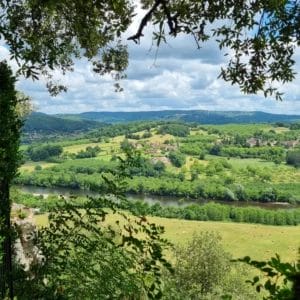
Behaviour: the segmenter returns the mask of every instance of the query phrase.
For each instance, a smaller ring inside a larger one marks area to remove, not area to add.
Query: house
[[[246,144],[250,147],[261,146],[262,142],[261,139],[256,138],[252,137],[246,140]]]
[[[291,140],[289,141],[284,141],[281,143],[284,147],[288,148],[292,148],[296,147],[299,143],[299,140]]]

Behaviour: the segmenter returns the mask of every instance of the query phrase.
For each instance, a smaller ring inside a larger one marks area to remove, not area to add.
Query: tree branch
[[[170,33],[168,34],[172,35],[172,34],[176,35],[177,29],[177,16],[172,17],[168,8],[165,0],[162,0],[162,3],[163,9],[165,13],[167,18],[167,22],[170,30]]]
[[[146,13],[141,22],[138,29],[137,33],[134,35],[129,37],[127,40],[132,40],[136,43],[138,43],[140,39],[141,36],[143,36],[143,31],[147,24],[150,20],[154,11],[160,6],[158,5],[162,5],[164,1],[162,0],[156,0],[154,4],[150,10]]]

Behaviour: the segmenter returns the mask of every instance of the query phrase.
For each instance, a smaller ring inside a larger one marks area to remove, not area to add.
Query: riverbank
[[[130,211],[137,215],[152,216],[179,219],[202,221],[226,221],[240,223],[251,223],[282,226],[289,225],[296,225],[300,224],[300,209],[266,209],[252,206],[242,207],[211,202],[199,205],[195,203],[191,204],[173,206],[161,205],[158,201],[154,204],[143,201],[139,201],[132,199],[128,199],[127,201],[123,201],[118,204],[118,208]],[[86,196],[82,196],[68,195],[69,198],[59,195],[44,194],[35,195],[21,192],[16,190],[13,199],[16,202],[31,207],[38,208],[42,212],[50,211],[62,203],[63,198],[72,201],[76,205],[84,207],[87,200]]]
[[[273,210],[282,209],[289,209],[300,208],[300,204],[296,205],[296,204],[293,205],[289,203],[285,202],[266,202],[244,201],[223,201],[195,199],[178,197],[149,195],[145,194],[128,194],[128,199],[138,201],[142,201],[150,205],[158,203],[164,207],[166,206],[183,207],[194,204],[203,205],[212,201],[216,203],[238,207],[248,207],[250,206]],[[68,198],[75,196],[80,197],[85,197],[87,196],[96,197],[99,195],[97,192],[85,190],[65,188],[59,187],[41,187],[30,185],[19,185],[15,187],[22,192],[31,194],[35,196],[40,196],[46,198],[50,195],[62,196]]]

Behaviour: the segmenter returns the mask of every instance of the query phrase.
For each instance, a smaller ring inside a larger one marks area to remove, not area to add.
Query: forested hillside
[[[101,123],[89,120],[80,120],[82,119],[74,120],[68,119],[42,113],[36,112],[27,117],[23,128],[23,132],[28,133],[38,133],[42,134],[59,133],[66,133],[81,132],[96,128],[103,126]]]
[[[98,129],[107,126],[107,125],[100,122],[89,120],[81,119],[73,120],[61,117],[59,117],[38,112],[34,112],[26,117],[22,131],[22,135],[21,139],[22,143],[28,143],[39,140],[42,141],[46,141],[50,139],[54,139],[65,136],[75,136],[93,129]]]
[[[147,120],[173,120],[191,122],[196,122],[202,124],[217,124],[240,123],[259,123],[282,122],[293,122],[300,119],[300,115],[292,115],[274,114],[262,112],[224,111],[187,110],[166,110],[164,111],[153,111],[131,112],[88,112],[77,114],[60,115],[60,116],[69,118],[74,120],[78,120],[82,119],[113,123]]]

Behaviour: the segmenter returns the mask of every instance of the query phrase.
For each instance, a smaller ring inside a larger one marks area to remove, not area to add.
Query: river
[[[28,193],[35,195],[40,195],[46,198],[50,195],[61,195],[67,198],[71,196],[92,196],[97,197],[97,192],[88,191],[84,190],[77,190],[68,188],[56,187],[46,188],[48,187],[26,186],[17,186],[17,188],[23,192]],[[210,201],[186,199],[175,197],[166,196],[144,195],[145,194],[134,195],[130,194],[127,198],[134,200],[141,200],[149,204],[159,203],[163,206],[184,206],[197,203],[196,204],[202,205]],[[234,201],[230,202],[220,201],[213,201],[215,202],[228,205],[242,207],[248,206],[252,206],[264,208],[269,209],[289,209],[293,208],[300,207],[299,205],[292,205],[287,203],[277,202],[264,203],[254,202],[246,202]]]

